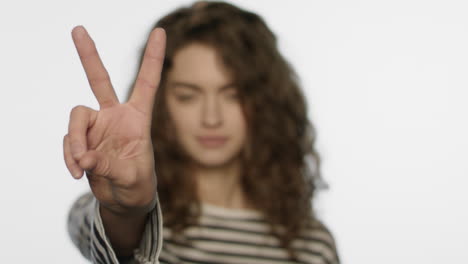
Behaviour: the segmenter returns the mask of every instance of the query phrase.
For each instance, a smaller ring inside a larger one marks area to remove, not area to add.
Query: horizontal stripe
[[[239,252],[248,252],[254,249],[257,250],[261,249],[264,255],[269,251],[272,256],[278,254],[279,254],[279,244],[275,245],[261,244],[257,243],[253,243],[245,241],[236,241],[226,240],[226,238],[220,239],[206,238],[194,237],[189,238],[190,243],[195,246],[202,249],[210,249],[219,251],[224,250],[228,251],[235,250]],[[318,256],[324,256],[331,259],[333,258],[335,253],[333,249],[321,241],[318,241],[314,243],[304,243],[304,241],[295,241],[292,245],[293,249],[299,252],[304,252],[302,253]],[[254,253],[248,253],[251,254],[256,254]]]
[[[208,253],[218,255],[240,257],[245,258],[262,259],[279,262],[283,261],[287,261],[289,257],[286,250],[279,248],[263,248],[259,246],[247,246],[240,244],[227,246],[217,242],[209,243],[197,242],[190,244],[190,245],[169,240],[165,240],[166,245],[178,248],[177,252],[184,250],[193,248]],[[324,251],[310,251],[301,249],[297,249],[297,253],[302,251],[302,256],[312,260],[315,263],[323,259],[324,255]],[[333,258],[333,256],[329,254],[328,258]]]
[[[263,256],[259,255],[255,256],[247,256],[240,254],[231,254],[224,252],[213,252],[196,249],[192,247],[185,247],[182,245],[176,245],[165,240],[164,248],[169,251],[177,254],[180,259],[184,259],[189,260],[194,262],[213,263],[217,263],[236,264],[241,263],[260,264],[283,263],[295,263],[282,259],[270,258],[267,256]]]
[[[224,263],[228,264],[241,263],[263,264],[270,263],[310,263],[337,264],[338,260],[334,239],[328,229],[319,222],[313,222],[292,242],[291,246],[297,257],[299,262],[290,261],[288,251],[281,247],[279,239],[271,233],[269,225],[262,217],[255,218],[250,213],[244,218],[237,216],[233,217],[218,210],[219,215],[201,215],[197,225],[186,228],[183,232],[181,241],[172,239],[172,232],[170,228],[163,228],[164,243],[163,248],[166,263],[212,263]]]
[[[188,228],[184,231],[184,235],[188,238],[195,238],[195,237],[211,239],[217,239],[222,240],[227,238],[231,241],[244,242],[248,242],[256,244],[264,244],[272,246],[279,246],[279,239],[269,233],[248,231],[242,229],[236,228],[216,226],[199,225],[201,226],[193,226]],[[334,247],[333,239],[329,233],[325,232],[325,230],[316,230],[313,232],[308,232],[306,236],[300,236],[297,241],[303,240],[303,243],[310,242],[323,243],[329,248],[333,249]],[[171,230],[165,227],[163,233],[165,237],[171,237]]]
[[[186,264],[294,264],[302,263],[313,264],[338,264],[339,260],[336,250],[335,240],[329,230],[324,225],[317,221],[312,221],[290,245],[298,258],[298,262],[289,260],[289,253],[281,247],[280,240],[272,234],[269,224],[262,215],[252,210],[232,209],[213,207],[209,206],[204,208],[196,226],[190,226],[183,231],[181,241],[173,239],[171,229],[162,225],[162,217],[158,201],[157,205],[150,215],[146,224],[141,242],[134,256],[137,263]],[[68,221],[68,229],[73,241],[83,254],[95,263],[112,264],[118,261],[105,234],[104,227],[100,218],[98,204],[91,192],[80,197],[72,207]],[[159,256],[159,260],[155,259]]]

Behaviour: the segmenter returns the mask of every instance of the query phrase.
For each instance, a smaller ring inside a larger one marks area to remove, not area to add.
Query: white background
[[[335,235],[343,263],[468,263],[468,193],[468,119],[468,7],[464,0],[429,0],[379,1],[375,0],[281,1],[231,1],[261,14],[279,37],[281,50],[298,71],[310,104],[310,115],[318,130],[318,147],[323,159],[323,174],[331,188],[318,198],[318,212]],[[1,182],[0,187],[0,258],[2,263],[86,263],[69,239],[66,229],[66,216],[70,206],[77,196],[88,189],[86,180],[74,181],[63,163],[62,139],[67,130],[69,112],[74,105],[82,104],[96,108],[97,104],[89,88],[70,36],[72,26],[84,24],[95,40],[119,95],[122,100],[136,70],[137,58],[150,28],[158,18],[186,1],[99,1],[20,0],[0,2],[0,118],[1,122],[0,157]]]

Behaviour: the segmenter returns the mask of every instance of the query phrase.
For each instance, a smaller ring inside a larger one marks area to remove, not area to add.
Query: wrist
[[[100,203],[99,205],[100,213],[110,217],[114,218],[118,217],[123,219],[140,218],[147,215],[149,213],[155,208],[156,204],[156,198],[150,202],[144,205],[140,206],[136,206],[128,207],[117,205],[108,205]]]
[[[99,204],[99,211],[104,229],[112,247],[114,249],[117,256],[130,256],[139,245],[144,229],[145,224],[149,216],[149,213],[137,212],[117,213]]]

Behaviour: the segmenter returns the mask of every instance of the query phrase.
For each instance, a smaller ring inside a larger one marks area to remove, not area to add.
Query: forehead
[[[211,46],[199,43],[192,43],[185,46],[176,52],[173,61],[172,67],[168,74],[168,82],[184,82],[194,84],[201,87],[210,88],[220,87],[232,82],[232,77],[231,73],[223,63],[219,53]]]

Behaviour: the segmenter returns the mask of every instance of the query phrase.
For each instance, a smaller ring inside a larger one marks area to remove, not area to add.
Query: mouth
[[[209,148],[215,148],[223,146],[227,141],[228,139],[228,137],[215,136],[199,136],[198,138],[197,136],[197,141],[203,146]]]

